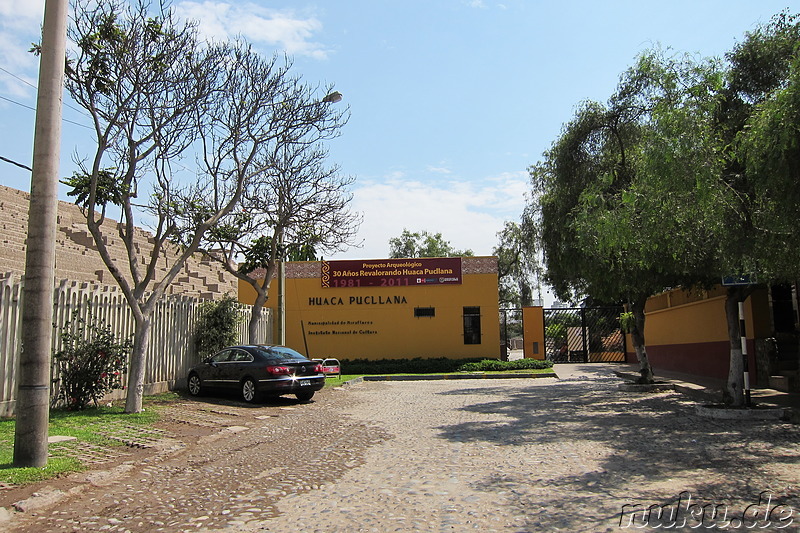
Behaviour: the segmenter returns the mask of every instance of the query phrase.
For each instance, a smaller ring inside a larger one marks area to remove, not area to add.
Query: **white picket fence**
[[[189,368],[198,361],[194,348],[193,329],[201,300],[182,296],[167,296],[162,299],[154,313],[145,367],[145,394],[153,394],[181,386]],[[73,311],[77,309],[83,318],[92,316],[95,321],[101,320],[112,328],[119,339],[132,336],[134,329],[133,318],[122,293],[116,287],[95,285],[79,282],[62,281],[56,288],[54,298],[52,354],[61,350],[61,331],[72,317]],[[13,416],[17,383],[18,360],[21,349],[22,323],[22,281],[9,275],[0,278],[0,416]],[[259,337],[267,342],[272,340],[272,318],[268,309],[264,309],[259,325]],[[239,329],[239,342],[245,343],[248,338],[247,329],[252,306],[240,305],[239,312],[242,317]],[[51,369],[52,380],[51,394],[55,393],[58,379],[57,368],[54,363]],[[109,398],[124,398],[124,391],[116,391]]]

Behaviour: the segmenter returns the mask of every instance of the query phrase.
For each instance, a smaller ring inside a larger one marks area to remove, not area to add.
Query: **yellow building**
[[[314,358],[364,359],[459,358],[500,358],[500,343],[497,259],[493,257],[465,257],[461,258],[435,258],[294,262],[286,262],[285,303],[286,345]],[[252,305],[256,292],[248,283],[239,281],[239,301]],[[267,306],[275,312],[278,300],[277,284],[273,281]]]

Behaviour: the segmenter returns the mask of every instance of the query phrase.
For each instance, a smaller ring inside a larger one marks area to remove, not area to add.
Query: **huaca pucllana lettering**
[[[408,304],[407,300],[405,296],[350,296],[349,298],[335,297],[308,297],[308,306],[330,306],[353,305],[387,305]]]

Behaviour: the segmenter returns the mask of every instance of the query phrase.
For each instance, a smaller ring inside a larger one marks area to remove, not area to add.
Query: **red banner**
[[[329,288],[373,287],[388,287],[457,284],[462,284],[461,257],[456,258],[435,258],[327,261],[322,261],[322,287]]]

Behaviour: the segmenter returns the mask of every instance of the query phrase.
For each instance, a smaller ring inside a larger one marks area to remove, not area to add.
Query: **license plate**
[[[301,380],[300,379],[299,384],[301,387],[305,386],[309,386],[311,385],[311,381],[309,380]]]

